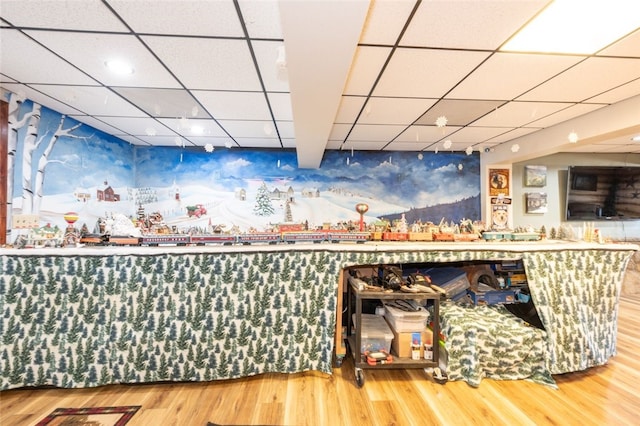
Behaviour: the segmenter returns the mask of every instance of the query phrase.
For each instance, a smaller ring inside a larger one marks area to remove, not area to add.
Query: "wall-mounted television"
[[[568,173],[566,216],[566,220],[594,221],[599,220],[640,220],[640,167],[592,166],[569,166]]]

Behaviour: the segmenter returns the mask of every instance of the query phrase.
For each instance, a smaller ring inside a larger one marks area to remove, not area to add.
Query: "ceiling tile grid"
[[[202,146],[297,149],[300,162],[313,165],[326,149],[443,151],[444,140],[451,140],[450,151],[517,143],[519,138],[608,108],[640,94],[640,32],[639,28],[593,55],[502,52],[499,48],[549,3],[545,0],[450,2],[434,0],[353,0],[348,4],[310,0],[304,8],[286,1],[228,0],[205,1],[193,0],[85,0],[81,1],[3,0],[0,15],[0,85],[4,93],[16,93],[135,145]],[[601,135],[585,145],[558,143],[558,149],[580,152],[638,152],[629,141],[634,125]],[[111,75],[104,63],[113,58],[126,59],[135,67],[132,75]],[[312,93],[321,85],[335,100],[312,96],[300,98],[299,93]],[[313,136],[314,129],[332,129],[324,142]],[[302,71],[311,63],[322,63],[323,74]],[[337,46],[335,40],[353,40],[354,29],[359,31],[359,38],[349,46]],[[328,28],[315,39],[308,37],[310,28]],[[436,127],[437,117],[447,117],[446,127]],[[204,128],[196,135],[192,125],[197,122]],[[291,76],[296,75],[296,87],[291,86]],[[297,48],[286,52],[285,44]],[[300,157],[315,156],[310,162]]]

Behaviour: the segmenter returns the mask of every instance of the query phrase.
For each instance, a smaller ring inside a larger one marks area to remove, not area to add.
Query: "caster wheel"
[[[357,384],[359,388],[362,388],[364,385],[365,380],[363,371],[362,370],[362,369],[357,368],[355,371],[356,384]]]

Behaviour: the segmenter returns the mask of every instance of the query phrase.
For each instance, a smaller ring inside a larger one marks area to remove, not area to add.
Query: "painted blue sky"
[[[136,147],[136,187],[167,187],[175,183],[182,186],[196,181],[207,186],[230,190],[236,187],[246,187],[250,181],[261,179],[271,185],[291,186],[296,190],[307,188],[316,188],[323,191],[333,188],[339,188],[360,195],[383,199],[403,205],[419,207],[453,201],[479,195],[480,191],[479,174],[479,155],[460,153],[424,153],[422,161],[415,152],[381,152],[357,151],[353,153],[341,151],[327,151],[319,169],[298,169],[296,153],[292,151],[248,150],[220,148],[211,153],[200,150],[169,147]]]
[[[292,188],[296,191],[315,189],[325,192],[333,190],[360,200],[379,200],[407,208],[418,208],[453,202],[480,195],[479,153],[468,154],[457,152],[424,153],[420,160],[416,152],[326,151],[319,169],[298,169],[295,150],[256,150],[217,148],[210,154],[202,148],[158,147],[133,146],[84,124],[72,133],[78,138],[61,137],[57,142],[50,156],[45,174],[44,195],[70,194],[79,189],[102,188],[105,181],[114,188],[143,187],[200,186],[218,191],[233,191],[238,188],[255,188],[256,182],[265,182],[271,187]],[[33,158],[33,177],[37,162],[60,121],[61,115],[43,107],[38,134],[41,144]],[[20,197],[22,148],[26,127],[19,129],[14,198]],[[66,116],[63,128],[67,129],[79,123]],[[31,109],[31,102],[25,102],[22,113]]]

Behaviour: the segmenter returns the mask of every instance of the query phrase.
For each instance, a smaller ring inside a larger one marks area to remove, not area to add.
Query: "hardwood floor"
[[[359,388],[355,385],[353,363],[349,358],[330,376],[314,372],[293,375],[269,374],[243,379],[204,383],[174,383],[147,385],[117,385],[86,389],[21,389],[0,392],[0,426],[32,425],[57,407],[76,407],[130,405],[143,406],[127,426],[172,425],[204,425],[208,422],[238,425],[501,425],[638,425],[640,409],[640,299],[627,297],[621,300],[619,313],[618,354],[606,365],[581,372],[555,376],[559,390],[524,381],[500,381],[484,380],[478,388],[473,388],[463,382],[450,382],[443,386],[430,381],[422,370],[365,370],[365,387]]]

